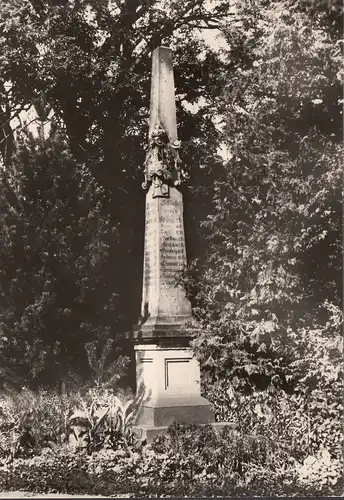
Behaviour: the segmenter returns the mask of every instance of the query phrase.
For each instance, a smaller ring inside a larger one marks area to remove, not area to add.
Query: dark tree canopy
[[[342,104],[340,38],[339,21],[342,8],[307,10],[305,2],[262,2],[251,5],[238,1],[238,11],[242,13],[243,22],[226,30],[226,36],[230,47],[228,72],[219,108],[223,117],[223,139],[229,146],[232,156],[226,166],[224,175],[215,180],[214,209],[202,225],[209,244],[207,259],[194,267],[194,282],[189,283],[203,330],[195,341],[195,347],[212,381],[231,381],[235,387],[267,387],[274,381],[289,391],[303,380],[308,389],[314,388],[323,375],[328,391],[334,391],[341,357],[339,331],[342,292],[341,251]]]
[[[71,370],[71,375],[82,377],[87,374],[87,362],[84,344],[95,339],[95,331],[104,336],[110,329],[114,330],[120,318],[114,313],[118,299],[113,291],[112,282],[116,267],[112,261],[114,249],[118,240],[118,231],[112,224],[104,209],[106,202],[104,190],[97,184],[91,173],[89,166],[77,164],[71,155],[64,136],[53,127],[46,138],[41,124],[38,137],[34,138],[31,134],[18,138],[12,164],[3,170],[0,204],[1,221],[0,230],[1,249],[0,256],[1,278],[0,284],[1,298],[1,337],[2,381],[6,380],[7,366],[13,375],[13,381],[38,381],[52,384],[57,380],[64,380]]]

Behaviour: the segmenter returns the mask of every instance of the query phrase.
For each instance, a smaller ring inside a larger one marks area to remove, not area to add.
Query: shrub
[[[280,450],[285,450],[284,456],[274,456],[275,465],[282,471],[292,464],[298,479],[303,487],[318,488],[326,487],[330,489],[339,484],[342,477],[343,463],[342,405],[339,395],[340,383],[332,383],[332,391],[316,388],[311,391],[288,394],[279,389],[244,394],[234,391],[232,387],[225,391],[224,384],[209,388],[207,395],[213,402],[217,419],[226,420],[235,424],[241,434],[252,434],[265,438],[268,442],[277,444]],[[257,468],[257,474],[263,475],[262,463],[257,462],[251,473]]]
[[[338,483],[338,478],[342,476],[343,472],[343,460],[339,459],[334,459],[330,454],[326,448],[321,448],[315,456],[308,456],[297,468],[298,477],[301,483],[306,485],[315,484],[320,486],[330,484],[336,486]]]
[[[124,454],[127,458],[126,453],[116,452],[105,450],[89,455],[84,452],[75,453],[68,446],[54,449],[46,449],[38,456],[24,459],[20,458],[0,468],[0,487],[1,491],[23,490],[41,493],[51,493],[55,492],[64,493],[112,494],[117,493],[128,493],[136,476],[125,472],[132,471],[133,460],[124,460]]]
[[[79,403],[70,419],[70,424],[75,423],[83,426],[87,435],[87,440],[81,439],[79,443],[76,435],[76,447],[85,444],[89,452],[98,450],[103,448],[110,449],[115,449],[123,446],[129,455],[132,453],[131,448],[137,448],[141,444],[132,431],[132,426],[144,395],[143,391],[139,392],[138,395],[132,398],[124,397],[118,397],[111,389],[90,389],[82,400],[81,398]]]
[[[60,446],[70,440],[72,430],[72,424],[81,424],[77,420],[82,420],[87,432],[87,447],[89,452],[104,448],[114,448],[124,446],[130,455],[131,448],[139,444],[131,430],[132,424],[139,406],[142,400],[142,394],[136,397],[124,392],[115,394],[112,389],[93,388],[87,390],[83,393],[76,391],[68,395],[59,395],[51,391],[43,390],[34,391],[24,388],[19,393],[11,392],[2,395],[0,399],[0,459],[6,460],[16,457],[23,457],[40,453],[41,449],[47,446]]]
[[[249,394],[244,394],[234,391],[231,385],[226,391],[224,383],[208,390],[206,395],[213,403],[217,420],[228,421],[235,423],[236,427],[242,431],[268,436],[273,439],[291,446],[294,450],[299,449],[301,453],[314,453],[322,447],[329,449],[332,456],[338,457],[342,456],[342,417],[343,407],[341,399],[335,391],[335,383],[332,392],[315,389],[305,394],[300,392],[288,394],[281,390],[259,391]]]
[[[293,457],[289,450],[267,440],[254,438],[240,434],[228,428],[219,434],[210,426],[200,427],[175,425],[171,427],[165,435],[160,436],[150,445],[145,446],[139,451],[134,451],[129,455],[125,449],[109,450],[104,449],[90,454],[83,452],[76,453],[65,447],[53,450],[45,449],[40,456],[24,459],[17,459],[12,463],[0,468],[0,489],[5,490],[26,490],[40,492],[83,493],[109,495],[130,493],[136,496],[201,496],[274,495],[331,494],[338,491],[341,486],[337,479],[329,486],[328,481],[316,481],[297,472],[301,465]]]
[[[39,456],[23,459],[16,459],[10,464],[0,469],[0,484],[1,490],[22,490],[33,491],[42,493],[53,492],[65,493],[69,491],[74,492],[86,491],[89,486],[89,478],[83,467],[84,456],[73,454],[65,448],[61,448],[56,450],[44,450]]]
[[[109,495],[133,492],[137,495],[207,496],[216,494],[221,495],[330,494],[341,491],[342,467],[340,409],[336,401],[327,400],[327,407],[322,402],[323,393],[315,390],[305,399],[302,395],[290,395],[278,390],[245,395],[229,390],[219,398],[215,398],[217,388],[213,387],[212,395],[217,402],[216,413],[236,424],[236,428],[225,427],[221,433],[209,426],[172,425],[166,434],[158,436],[150,446],[134,441],[131,426],[141,398],[132,399],[124,395],[119,398],[110,390],[93,389],[63,397],[43,391],[33,393],[24,389],[20,394],[3,396],[1,403],[1,443],[3,458],[10,453],[13,422],[17,422],[18,428],[27,429],[33,440],[32,448],[19,450],[12,463],[4,463],[0,470],[0,486],[1,490],[22,489],[39,492],[84,493]],[[73,449],[65,443],[68,432],[68,420],[75,408],[88,419],[90,434],[87,448],[83,450]]]
[[[61,445],[66,440],[68,432],[68,418],[72,408],[75,403],[76,395],[69,396],[63,395],[59,395],[51,391],[42,390],[36,391],[32,391],[24,388],[18,393],[12,392],[1,395],[0,403],[1,457],[3,458],[9,455],[14,446],[16,446],[16,454],[20,453],[25,454],[28,450],[24,447],[25,441],[24,436],[27,435],[27,443],[31,443],[31,449],[32,453],[39,453],[40,449],[45,446],[55,444]],[[18,446],[21,442],[22,446]]]

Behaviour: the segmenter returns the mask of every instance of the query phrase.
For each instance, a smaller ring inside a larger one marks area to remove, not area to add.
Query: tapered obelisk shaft
[[[153,52],[152,61],[151,95],[150,106],[149,139],[158,123],[167,133],[171,142],[177,139],[177,129],[174,80],[171,49],[164,47],[159,47]]]
[[[182,287],[177,284],[178,278],[186,263],[186,254],[183,215],[183,204],[182,195],[178,188],[180,183],[178,147],[174,82],[171,49],[160,47],[153,51],[149,135],[149,145],[145,168],[146,181],[144,186],[147,190],[146,201],[144,268],[142,307],[142,315],[144,322],[142,326],[142,337],[151,337],[186,336],[185,330],[180,327],[191,318],[191,306]]]

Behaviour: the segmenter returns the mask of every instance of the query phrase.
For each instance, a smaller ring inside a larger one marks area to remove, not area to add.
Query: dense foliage
[[[38,138],[29,133],[18,138],[16,152],[10,165],[3,169],[0,199],[0,258],[1,276],[0,280],[1,300],[0,318],[1,326],[1,380],[22,383],[36,380],[50,384],[65,378],[72,368],[75,376],[84,377],[88,366],[84,344],[95,339],[94,330],[99,331],[98,337],[106,337],[117,321],[113,313],[116,303],[116,298],[111,285],[116,269],[112,249],[118,239],[118,234],[104,208],[106,201],[104,190],[94,181],[89,165],[78,165],[71,155],[64,136],[53,125],[48,137],[44,137],[44,125],[40,124]]]
[[[232,156],[224,172],[215,182],[214,208],[202,225],[210,248],[206,258],[195,263],[188,283],[201,329],[193,344],[200,360],[214,401],[231,385],[234,390],[279,388],[299,394],[304,400],[318,398],[318,411],[326,403],[336,405],[334,418],[339,426],[343,382],[341,328],[341,220],[342,94],[341,89],[342,61],[340,55],[340,6],[334,3],[327,9],[307,8],[307,2],[276,2],[236,3],[244,22],[229,28],[226,34],[230,48],[228,78],[221,100],[223,119],[223,139],[229,145]]]
[[[342,99],[341,84],[342,72],[340,19],[341,7],[335,3],[323,9],[300,2],[256,2],[255,7],[244,2],[237,4],[246,21],[227,31],[231,61],[227,83],[222,97],[223,139],[229,146],[232,156],[222,176],[215,180],[214,208],[203,223],[203,232],[209,243],[209,255],[193,263],[187,283],[195,304],[195,311],[200,327],[193,344],[203,367],[204,393],[214,403],[217,419],[235,421],[242,430],[273,434],[276,441],[287,441],[296,454],[299,444],[307,454],[308,466],[321,452],[328,458],[323,462],[342,461],[342,417],[343,413],[342,326],[341,217]]]
[[[318,460],[316,477],[307,476],[297,458],[289,449],[271,441],[267,435],[263,438],[243,436],[229,429],[216,433],[211,426],[200,428],[189,426],[175,426],[170,428],[166,435],[155,439],[153,443],[129,454],[123,449],[104,449],[94,453],[74,452],[66,446],[54,449],[45,448],[40,455],[29,458],[18,458],[12,463],[0,467],[0,487],[8,491],[12,489],[48,493],[60,492],[65,493],[81,493],[110,495],[123,494],[132,496],[171,495],[175,496],[244,495],[269,495],[332,494],[341,492],[341,470],[340,465]]]
[[[261,394],[243,396],[228,394],[228,401],[218,400],[218,407],[227,407],[231,425],[222,428],[175,425],[148,445],[133,432],[132,425],[142,400],[129,394],[114,394],[112,390],[98,388],[58,396],[52,392],[23,390],[19,393],[12,392],[1,398],[0,405],[1,448],[0,453],[0,484],[2,489],[47,492],[150,495],[155,494],[181,496],[224,495],[329,494],[342,492],[342,462],[340,454],[340,432],[334,433],[330,423],[320,415],[316,423],[310,405],[306,412],[297,399],[291,402],[283,393],[270,394],[268,398]]]
[[[151,50],[162,42],[171,44],[174,53],[179,132],[183,145],[183,167],[186,173],[192,169],[192,185],[202,185],[203,199],[198,200],[189,189],[186,203],[191,199],[193,209],[187,213],[189,248],[192,255],[198,247],[197,222],[203,218],[212,197],[206,188],[214,176],[213,171],[219,164],[216,154],[218,133],[211,119],[213,111],[211,96],[219,92],[221,81],[221,59],[196,35],[197,27],[216,26],[227,16],[228,2],[219,2],[208,10],[202,2],[191,0],[182,3],[171,1],[166,6],[157,0],[144,5],[137,0],[96,2],[92,1],[50,1],[5,0],[0,7],[0,98],[1,154],[3,163],[10,173],[22,160],[20,153],[24,146],[16,141],[16,130],[26,131],[36,125],[37,115],[32,108],[43,103],[49,108],[44,120],[54,120],[68,142],[68,154],[76,169],[88,168],[83,187],[94,200],[102,197],[99,216],[81,229],[78,225],[80,221],[76,212],[71,226],[68,217],[73,217],[75,209],[73,199],[63,202],[70,212],[64,222],[62,212],[57,216],[64,227],[63,233],[67,247],[75,246],[75,232],[82,230],[85,238],[107,242],[109,247],[98,249],[99,284],[89,277],[86,262],[91,262],[94,249],[86,256],[82,255],[82,246],[68,255],[60,254],[60,265],[54,267],[54,275],[45,299],[51,306],[55,302],[53,295],[63,297],[61,306],[50,307],[51,324],[46,324],[47,318],[37,318],[44,326],[44,336],[50,339],[51,347],[47,356],[44,341],[40,350],[41,365],[49,363],[57,344],[66,346],[66,355],[61,366],[61,347],[57,347],[54,362],[60,366],[59,370],[50,370],[50,379],[59,382],[62,376],[68,380],[67,365],[87,379],[90,370],[77,365],[73,351],[83,353],[82,342],[98,341],[98,334],[107,336],[106,327],[111,326],[111,338],[130,330],[139,318],[143,253],[144,195],[141,186],[148,127]],[[32,296],[41,292],[40,276],[46,276],[43,261],[38,257],[34,273],[20,275]],[[23,351],[32,348],[20,346],[12,371],[32,382],[51,382],[41,371],[41,376],[15,367],[22,362]],[[21,323],[23,312],[10,293],[7,298],[14,322]],[[50,138],[42,148],[55,150],[55,157],[63,149]],[[37,342],[35,331],[27,326],[26,339],[30,347]],[[48,192],[53,205],[61,195],[73,198],[74,194]],[[72,311],[71,317],[64,316],[65,323],[62,333],[60,313],[61,308]],[[40,193],[32,191],[32,211],[40,202]],[[50,242],[41,238],[41,252],[50,253]],[[199,110],[187,106],[197,103],[201,96],[207,100]],[[60,269],[64,258],[75,266],[74,270]],[[30,150],[32,169],[41,162]],[[28,253],[36,254],[36,246],[29,243]],[[25,124],[22,111],[29,108],[30,112]],[[51,163],[49,176],[59,175]],[[111,225],[116,234],[109,239],[107,234]],[[81,335],[81,323],[87,323],[86,331]],[[95,264],[91,263],[93,275],[97,274]],[[8,326],[5,320],[6,330],[3,335],[8,338]],[[57,228],[56,241],[61,235],[61,230]],[[74,282],[85,279],[80,286]],[[62,165],[68,160],[61,156]],[[115,338],[114,350],[119,344]],[[98,342],[106,345],[104,338]],[[86,236],[86,230],[94,233]]]

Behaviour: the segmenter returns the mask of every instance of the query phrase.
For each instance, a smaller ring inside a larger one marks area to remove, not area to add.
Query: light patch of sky
[[[205,41],[208,46],[215,51],[217,51],[219,56],[220,60],[224,61],[225,57],[225,53],[230,50],[230,48],[224,37],[222,32],[218,29],[201,29],[198,36]],[[204,53],[199,56],[204,57]]]
[[[11,125],[13,129],[18,131],[23,130],[27,130],[33,134],[34,136],[38,136],[38,132],[39,122],[38,117],[34,107],[33,106],[27,111],[22,111],[19,116],[19,119],[12,120]],[[51,111],[48,117],[48,120],[44,123],[43,127],[44,135],[47,136],[49,135],[50,127],[50,123],[49,119],[53,116],[53,112]]]

